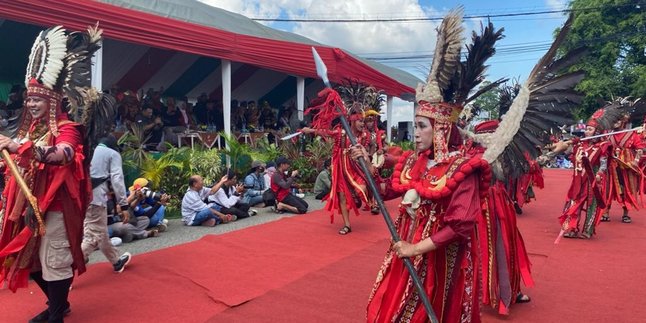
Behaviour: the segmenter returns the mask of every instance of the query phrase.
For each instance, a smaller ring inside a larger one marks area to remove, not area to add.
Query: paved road
[[[297,216],[307,216],[307,214],[303,215],[296,215],[288,213],[278,214],[271,211],[271,208],[253,208],[258,210],[259,214],[255,216],[243,219],[230,223],[218,225],[214,227],[190,227],[183,225],[180,219],[169,219],[168,230],[157,237],[134,241],[130,243],[122,244],[117,248],[122,252],[127,251],[134,255],[169,247],[197,240],[208,234],[221,234],[277,220],[284,217]],[[309,210],[317,210],[323,208],[324,204],[319,201],[314,199],[313,195],[307,195],[305,199],[309,205]],[[105,262],[107,261],[101,252],[97,250],[90,255],[90,263]]]

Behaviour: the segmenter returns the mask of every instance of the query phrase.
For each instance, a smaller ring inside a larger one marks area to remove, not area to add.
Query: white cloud
[[[265,24],[281,28],[307,37],[324,44],[345,49],[357,54],[374,53],[431,52],[434,47],[436,35],[435,28],[439,22],[422,21],[424,22],[381,22],[359,23],[317,23],[305,22],[285,24],[271,23]],[[250,17],[260,17],[275,18],[279,17],[325,19],[393,18],[410,17],[419,17],[438,16],[442,14],[429,7],[422,7],[417,0],[329,0],[325,1],[303,0],[251,0],[247,1],[231,0],[201,0],[202,2]]]
[[[567,7],[567,5],[569,1],[567,0],[545,0],[546,5],[552,10],[561,10]]]

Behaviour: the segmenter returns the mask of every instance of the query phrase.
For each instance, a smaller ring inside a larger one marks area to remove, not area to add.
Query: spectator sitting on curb
[[[251,206],[255,206],[263,203],[263,194],[268,187],[265,183],[264,175],[265,169],[265,164],[260,161],[253,161],[251,165],[251,169],[249,173],[244,180],[244,186],[245,190],[243,195],[242,202]]]
[[[291,163],[286,157],[280,157],[276,160],[277,170],[271,179],[271,188],[275,193],[277,204],[274,210],[275,212],[290,211],[288,212],[303,214],[307,212],[308,204],[301,198],[290,193],[290,191],[298,174],[298,170],[291,171],[291,176],[287,176]]]
[[[137,189],[140,189],[142,193],[137,195],[137,204],[132,208],[133,213],[136,217],[145,216],[150,220],[146,229],[156,229],[160,232],[163,232],[167,230],[167,225],[168,221],[164,219],[166,206],[170,199],[169,195],[164,193],[156,198],[149,196],[145,196],[145,193],[149,192],[154,193],[147,187],[149,183],[147,179],[143,178],[139,178],[134,181],[132,186],[129,189],[128,196]]]
[[[218,189],[214,195],[209,196],[208,200],[214,202],[221,207],[221,212],[236,215],[238,219],[246,218],[257,214],[257,211],[250,208],[249,204],[243,203],[242,200],[242,196],[244,193],[244,188],[243,184],[237,184],[237,177],[232,170],[228,170],[227,175],[228,180],[224,182],[219,190]]]
[[[228,179],[226,175],[216,184],[211,188],[207,188],[203,186],[203,178],[198,175],[194,175],[189,178],[189,187],[182,200],[181,209],[183,224],[191,226],[214,226],[220,223],[225,223],[237,220],[235,215],[220,213],[221,208],[213,203],[207,204],[204,202],[208,196],[216,193]]]
[[[328,195],[331,189],[331,175],[330,171],[331,161],[332,160],[328,159],[324,161],[324,166],[323,168],[317,177],[314,186],[313,191],[316,196],[315,198],[318,200],[322,200],[326,196]]]

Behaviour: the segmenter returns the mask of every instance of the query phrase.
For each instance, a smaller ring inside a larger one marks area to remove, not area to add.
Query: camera
[[[145,198],[150,198],[156,201],[162,200],[161,199],[162,193],[156,192],[147,187],[143,187],[142,189],[141,187],[141,192]]]

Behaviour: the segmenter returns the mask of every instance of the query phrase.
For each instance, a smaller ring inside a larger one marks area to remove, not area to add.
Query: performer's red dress
[[[346,198],[346,205],[348,209],[354,211],[358,216],[359,210],[353,197],[358,197],[363,203],[368,204],[368,194],[365,188],[367,182],[363,173],[356,162],[351,157],[348,149],[351,145],[350,141],[344,130],[337,126],[334,130],[317,130],[317,134],[332,138],[334,142],[331,161],[331,181],[332,185],[330,193],[323,199],[327,199],[326,209],[333,212],[339,210],[341,201],[338,194],[343,194]],[[364,145],[365,135],[357,138]],[[331,213],[331,220],[333,221],[335,213]]]
[[[646,148],[638,133],[632,132],[628,133],[621,133],[610,136],[609,141],[612,146],[612,154],[608,164],[608,186],[607,195],[609,204],[616,200],[622,207],[638,209],[638,198],[643,180],[643,175],[639,167],[635,167],[631,164],[635,159],[635,151]]]
[[[44,217],[47,211],[63,211],[65,226],[73,259],[73,267],[79,274],[85,271],[85,265],[81,247],[84,214],[91,198],[91,190],[87,166],[83,162],[84,157],[80,126],[67,120],[58,120],[59,135],[55,138],[50,132],[42,133],[22,145],[17,154],[12,156],[23,172],[23,176],[37,200],[41,212]],[[16,181],[7,168],[5,172],[6,185],[3,194],[4,204],[2,208],[3,216],[2,230],[0,236],[0,281],[6,281],[10,290],[27,286],[29,273],[34,261],[38,256],[38,249],[40,237],[25,225],[24,216],[29,203],[20,189]],[[70,144],[75,150],[74,159],[62,165],[47,164],[36,161],[33,154],[33,145],[37,143],[46,146],[53,146],[63,142]],[[32,134],[39,132],[32,127]]]
[[[412,189],[418,192],[421,198],[420,206],[412,217],[403,206],[395,223],[401,238],[413,244],[430,237],[436,246],[436,250],[411,258],[413,264],[424,286],[433,308],[440,322],[479,322],[479,302],[480,290],[478,282],[478,247],[475,239],[475,223],[482,215],[480,196],[486,193],[487,184],[491,179],[489,165],[483,160],[476,158],[451,157],[447,162],[427,167],[428,158],[423,155],[419,158],[409,152],[402,156],[393,175],[393,188],[401,192]],[[367,322],[427,322],[427,315],[403,262],[390,248],[387,253],[371,294],[367,310]]]
[[[575,144],[572,155],[572,160],[574,168],[571,185],[568,191],[566,205],[563,213],[559,218],[560,223],[564,232],[581,232],[584,236],[589,238],[595,233],[595,229],[605,208],[605,200],[606,194],[603,183],[596,183],[595,179],[596,173],[600,167],[602,158],[608,158],[610,151],[610,144],[607,142],[599,142],[593,143],[589,141],[585,141]],[[584,219],[581,219],[580,212],[586,210],[586,215]]]

